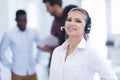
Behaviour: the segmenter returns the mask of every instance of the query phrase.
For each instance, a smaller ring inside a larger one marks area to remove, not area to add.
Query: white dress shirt
[[[26,29],[25,31],[21,31],[17,28],[19,27],[14,27],[16,28],[9,31],[4,34],[0,45],[0,58],[2,63],[7,67],[14,73],[18,75],[23,76],[30,75],[36,73],[35,66],[36,63],[34,58],[33,55],[34,57],[33,53],[33,49],[34,41],[38,42],[39,41],[39,37],[38,33],[34,30],[30,29]],[[9,46],[12,52],[12,62],[11,64],[7,58],[6,59],[5,52],[8,48]]]
[[[74,50],[67,58],[65,61],[65,58],[67,49],[68,43],[69,45],[69,40],[68,40],[65,42],[60,46],[55,49],[53,53],[52,58],[50,70],[50,73],[49,80],[93,80],[95,73],[98,73],[101,79],[102,80],[117,80],[117,78],[115,74],[108,63],[107,64],[107,60],[104,59],[100,57],[101,56],[97,53],[96,49],[95,49],[88,43],[83,39],[82,40]]]

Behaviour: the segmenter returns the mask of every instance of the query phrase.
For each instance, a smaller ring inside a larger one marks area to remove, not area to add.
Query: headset
[[[88,15],[88,20],[86,24],[85,30],[85,34],[86,32],[87,34],[90,33],[91,29],[91,19]]]
[[[86,34],[90,33],[91,29],[91,18],[86,10],[81,8],[74,8],[75,10],[79,10],[80,11],[85,15],[87,16],[86,22],[85,31]]]

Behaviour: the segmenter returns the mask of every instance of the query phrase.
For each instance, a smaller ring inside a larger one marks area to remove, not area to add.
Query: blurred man
[[[45,38],[52,41],[52,42],[49,41],[50,44],[46,44],[45,46],[41,47],[42,43],[41,45],[37,45],[39,46],[37,47],[43,51],[45,51],[51,53],[50,56],[49,67],[50,65],[50,64],[52,53],[54,49],[55,48],[60,45],[65,41],[63,40],[62,39],[63,32],[60,30],[61,24],[63,10],[62,7],[62,1],[60,0],[43,0],[43,1],[45,4],[48,12],[53,16],[54,16],[54,18],[51,29],[51,33],[49,37],[48,35],[48,38]],[[49,46],[51,43],[56,44],[58,45],[56,46],[52,47],[54,46]],[[43,41],[46,42],[46,40]]]
[[[53,16],[54,16],[54,18],[51,29],[51,35],[52,35],[58,38],[58,41],[59,45],[63,42],[61,41],[62,35],[62,31],[60,30],[61,24],[61,19],[63,11],[62,6],[62,1],[60,0],[43,0],[43,1],[45,4],[48,12]],[[53,51],[55,47],[49,47],[47,44],[45,47],[41,48],[44,52],[45,51],[52,53],[52,51]]]
[[[9,31],[4,34],[0,45],[0,59],[3,64],[4,65],[8,68],[9,68],[12,74],[12,80],[37,80],[36,70],[35,69],[35,64],[38,62],[35,62],[39,59],[38,58],[34,59],[33,54],[33,49],[34,41],[37,42],[39,41],[39,37],[38,33],[34,30],[30,29],[28,29],[26,25],[27,23],[27,16],[25,11],[23,10],[18,10],[16,13],[16,19],[15,19],[17,23],[17,26],[13,29]],[[5,51],[6,51],[9,46],[12,52],[12,63],[9,62],[5,55]]]

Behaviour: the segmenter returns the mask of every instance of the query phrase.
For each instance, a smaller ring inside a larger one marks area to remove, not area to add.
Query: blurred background
[[[120,4],[119,0],[63,0],[63,8],[68,5],[70,4],[74,4],[78,6],[87,10],[90,15],[92,19],[92,27],[90,35],[90,39],[93,44],[97,47],[99,47],[100,52],[101,50],[101,55],[104,57],[108,58],[108,59],[112,66],[119,80],[120,80],[120,39],[120,29],[119,31],[120,23],[119,21],[120,17],[120,8],[119,10],[120,5],[118,4]],[[18,9],[22,9],[26,10],[28,18],[28,22],[27,25],[38,30],[39,30],[40,35],[41,39],[44,38],[50,34],[50,31],[53,18],[47,11],[45,6],[42,0],[1,0],[0,5],[0,42],[2,37],[2,36],[4,33],[6,31],[11,28],[12,28],[16,25],[15,18],[15,13]],[[49,53],[43,52],[42,51],[40,63],[37,66],[38,79],[41,80],[48,80],[47,65],[48,65]],[[6,68],[0,63],[0,80],[11,80],[11,75],[10,71]],[[10,58],[12,56],[8,54],[7,56],[9,60]],[[8,53],[10,53],[10,50],[8,50]],[[95,80],[97,80],[96,78]]]

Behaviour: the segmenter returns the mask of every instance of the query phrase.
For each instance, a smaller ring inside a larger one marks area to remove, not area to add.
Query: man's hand
[[[53,47],[50,47],[47,45],[46,44],[43,48],[38,45],[37,44],[37,48],[42,50],[43,51],[47,52],[52,53],[54,49]]]

